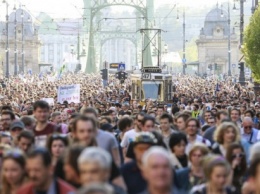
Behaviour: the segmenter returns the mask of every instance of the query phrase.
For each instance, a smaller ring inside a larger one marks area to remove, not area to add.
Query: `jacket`
[[[56,193],[54,194],[69,194],[76,190],[75,189],[67,183],[62,180],[57,178],[58,179],[54,179],[56,186]],[[34,187],[32,183],[28,183],[26,184],[20,188],[17,192],[17,194],[35,194]]]

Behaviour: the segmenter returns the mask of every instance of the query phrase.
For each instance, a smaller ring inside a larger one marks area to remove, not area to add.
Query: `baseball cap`
[[[24,129],[25,127],[24,123],[20,121],[14,121],[11,125],[10,130],[14,130],[12,129],[17,128]]]
[[[133,145],[136,145],[142,143],[148,144],[155,145],[159,142],[158,141],[154,135],[155,134],[153,134],[149,132],[141,132],[135,139],[133,143],[135,144]]]

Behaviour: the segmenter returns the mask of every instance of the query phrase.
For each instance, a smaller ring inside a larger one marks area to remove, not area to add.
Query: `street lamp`
[[[72,56],[74,53],[74,45],[70,45],[71,51]]]
[[[228,76],[231,76],[231,29],[230,31],[231,26],[230,11],[230,2],[228,2]],[[223,9],[223,5],[221,5],[221,17],[224,17]]]
[[[9,5],[6,0],[4,0],[1,2],[6,4],[6,50],[5,48],[6,54],[6,70],[5,74],[6,78],[9,78],[9,29],[8,31],[9,25],[9,20],[8,7]]]

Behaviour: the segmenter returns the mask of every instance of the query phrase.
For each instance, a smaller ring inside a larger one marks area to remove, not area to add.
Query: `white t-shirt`
[[[130,130],[125,133],[121,142],[120,145],[122,148],[125,148],[129,146],[130,142],[133,142],[138,134],[140,133],[135,131],[137,130],[134,129],[132,129]]]

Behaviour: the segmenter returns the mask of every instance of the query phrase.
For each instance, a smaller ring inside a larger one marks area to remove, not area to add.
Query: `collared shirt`
[[[248,134],[244,132],[244,128],[241,128],[241,136],[243,139],[251,144],[253,144],[259,141],[260,139],[260,134],[258,130],[254,128],[252,128],[252,132]]]

